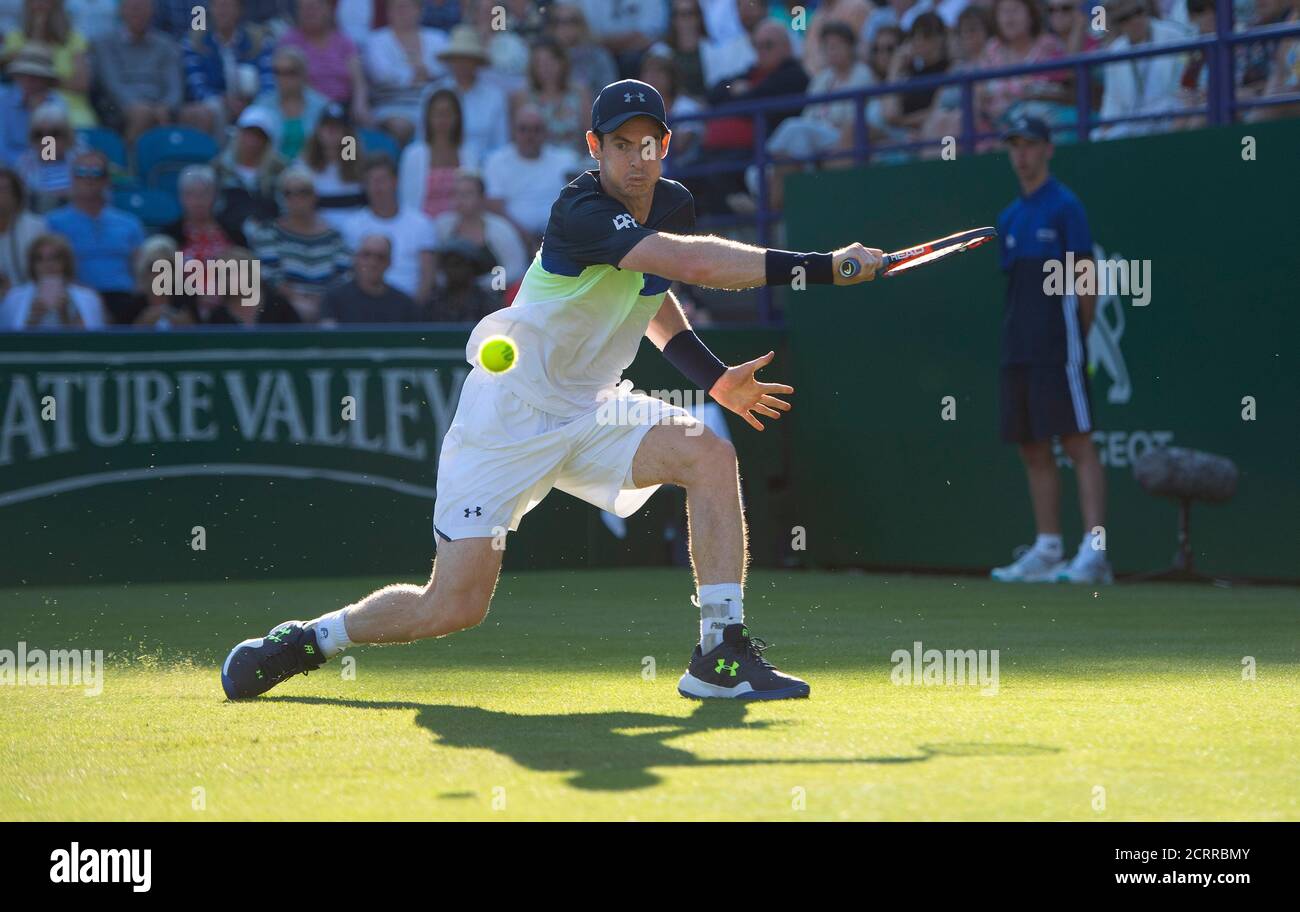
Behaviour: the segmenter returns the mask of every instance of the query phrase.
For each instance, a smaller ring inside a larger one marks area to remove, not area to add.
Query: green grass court
[[[484,626],[446,639],[405,646],[353,649],[355,678],[345,680],[338,660],[251,703],[226,703],[217,668],[232,644],[286,619],[313,617],[386,581],[364,579],[21,589],[3,593],[0,647],[104,649],[107,661],[102,695],[86,698],[81,687],[0,686],[0,820],[232,820],[265,819],[428,820],[909,820],[1300,820],[1300,592],[1289,588],[1122,584],[1094,591],[1064,586],[1005,586],[974,579],[885,575],[756,572],[746,588],[746,614],[755,634],[774,644],[769,658],[812,684],[810,701],[695,704],[674,690],[699,629],[685,570],[506,573]],[[983,697],[978,686],[901,686],[891,683],[891,653],[920,639],[926,648],[999,650],[999,693]],[[1256,679],[1242,680],[1246,656],[1256,660]]]

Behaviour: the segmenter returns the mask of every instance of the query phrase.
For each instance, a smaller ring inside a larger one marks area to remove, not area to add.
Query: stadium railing
[[[1290,22],[1234,32],[1231,3],[1216,5],[1216,32],[1176,41],[1145,45],[1117,51],[1098,51],[1062,57],[1046,62],[947,73],[816,95],[790,95],[716,106],[705,111],[674,117],[674,123],[748,116],[753,120],[755,143],[753,158],[686,165],[671,169],[669,176],[676,180],[739,172],[755,165],[758,191],[754,215],[706,215],[699,219],[700,228],[754,227],[758,245],[771,246],[774,226],[784,214],[770,207],[767,165],[776,161],[767,149],[767,115],[782,112],[796,114],[808,105],[847,100],[855,102],[854,142],[848,149],[803,157],[780,157],[783,164],[821,163],[846,159],[861,167],[882,153],[914,152],[940,146],[944,138],[898,143],[872,143],[866,123],[866,105],[871,99],[907,91],[958,86],[961,93],[961,132],[955,138],[962,153],[974,154],[980,141],[998,136],[997,132],[976,130],[975,85],[1014,76],[1070,72],[1074,81],[1075,122],[1052,125],[1053,132],[1071,132],[1078,143],[1092,142],[1091,131],[1100,126],[1201,117],[1211,126],[1235,123],[1239,112],[1300,102],[1300,92],[1246,99],[1237,98],[1235,51],[1239,46],[1300,37],[1300,23]],[[1168,109],[1102,120],[1093,113],[1094,70],[1109,64],[1199,51],[1205,55],[1208,80],[1205,105],[1181,106],[1175,96]],[[764,323],[780,323],[770,286],[758,288],[760,321]]]

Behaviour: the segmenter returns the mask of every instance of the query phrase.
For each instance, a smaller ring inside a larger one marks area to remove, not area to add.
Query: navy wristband
[[[834,284],[833,255],[821,253],[801,253],[776,249],[767,249],[765,260],[766,284],[770,286],[790,286],[794,280],[796,268],[803,267],[806,280],[809,284]]]
[[[684,375],[707,394],[727,368],[710,350],[694,331],[688,329],[681,331],[672,337],[662,350],[663,356]]]

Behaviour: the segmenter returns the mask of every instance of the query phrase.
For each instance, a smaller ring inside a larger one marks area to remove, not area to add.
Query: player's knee
[[[491,597],[491,588],[471,583],[459,583],[441,582],[435,579],[423,592],[419,601],[415,626],[415,639],[423,639],[441,636],[476,626],[486,617]]]
[[[445,617],[451,631],[467,630],[479,625],[485,618],[489,610],[490,594],[468,592],[458,594],[449,601]]]
[[[732,479],[736,474],[737,459],[735,447],[731,442],[711,432],[707,432],[700,437],[688,469],[687,484],[714,484]]]

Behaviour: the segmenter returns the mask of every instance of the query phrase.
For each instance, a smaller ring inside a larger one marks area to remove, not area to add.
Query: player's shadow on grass
[[[532,771],[571,773],[567,783],[578,789],[612,791],[651,787],[663,781],[654,770],[675,767],[835,764],[902,764],[923,762],[938,756],[1015,756],[1058,752],[1057,748],[1020,744],[935,744],[918,746],[916,755],[898,756],[768,758],[702,758],[668,741],[692,734],[725,730],[762,730],[785,724],[762,720],[746,721],[747,703],[732,701],[701,702],[688,717],[635,712],[614,712],[529,715],[500,712],[469,706],[435,705],[401,701],[371,701],[330,698],[278,696],[268,700],[354,708],[416,711],[415,723],[430,731],[441,745],[448,747],[491,750]]]

